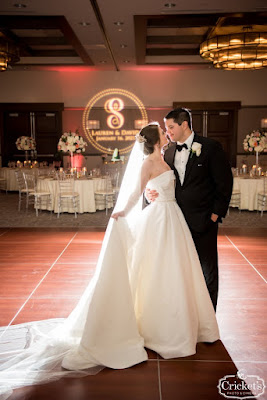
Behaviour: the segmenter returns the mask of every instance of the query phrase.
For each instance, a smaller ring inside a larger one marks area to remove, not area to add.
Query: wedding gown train
[[[182,213],[175,200],[174,191],[174,171],[167,171],[149,181],[148,187],[157,190],[159,194],[158,198],[141,212],[134,231],[130,230],[125,218],[110,219],[103,242],[95,274],[93,278],[78,304],[66,320],[59,320],[56,328],[45,334],[19,355],[19,359],[12,358],[0,367],[0,384],[15,387],[39,383],[70,374],[76,376],[67,370],[77,371],[77,375],[95,373],[105,366],[116,369],[125,368],[147,360],[145,347],[154,350],[164,358],[184,357],[196,353],[196,343],[201,341],[213,342],[220,338],[215,315],[192,238]],[[25,379],[19,379],[16,385],[7,379],[14,379],[14,371]],[[37,373],[41,365],[42,373]],[[24,326],[35,325],[31,323]]]

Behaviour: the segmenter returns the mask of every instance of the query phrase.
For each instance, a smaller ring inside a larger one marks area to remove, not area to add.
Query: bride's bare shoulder
[[[151,160],[148,156],[143,162],[142,166],[142,170],[145,171],[151,171],[153,168],[154,163],[153,160]]]
[[[148,158],[146,158],[143,162],[141,172],[142,176],[147,178],[148,179],[150,178],[153,170],[153,161]]]

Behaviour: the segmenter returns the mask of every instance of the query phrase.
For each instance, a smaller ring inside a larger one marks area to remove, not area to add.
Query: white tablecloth
[[[6,179],[7,185],[7,190],[10,191],[18,191],[18,187],[15,174],[16,168],[11,168],[3,167],[5,168],[0,168],[0,177]],[[50,169],[46,168],[41,169],[35,168],[21,168],[21,172],[26,172],[27,174],[34,173],[37,177],[38,173],[38,170],[43,172],[44,173],[48,173]]]
[[[79,213],[92,212],[96,212],[96,210],[101,210],[105,209],[105,204],[102,202],[96,202],[95,197],[95,191],[101,190],[105,190],[105,180],[100,178],[94,178],[92,179],[79,179],[75,180],[74,188],[75,192],[79,193]],[[58,211],[58,198],[59,186],[58,181],[50,178],[42,179],[39,178],[37,181],[37,191],[50,191],[52,198],[52,209],[56,214]],[[74,212],[70,201],[62,206],[62,211],[72,213]],[[109,201],[108,208],[113,207],[113,202]],[[42,206],[42,209],[47,209],[45,202]]]
[[[254,178],[234,177],[234,181],[233,190],[239,190],[241,194],[241,205],[240,207],[241,209],[253,211],[254,210],[258,210],[257,201],[257,194],[259,191],[263,191],[264,185],[264,178]]]

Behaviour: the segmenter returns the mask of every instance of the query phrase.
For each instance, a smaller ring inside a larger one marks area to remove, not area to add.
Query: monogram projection
[[[83,127],[86,137],[93,147],[102,152],[112,154],[114,149],[118,148],[121,154],[128,153],[131,149],[136,135],[139,131],[139,125],[137,130],[136,128],[137,122],[142,125],[147,124],[147,114],[144,106],[140,99],[131,92],[121,89],[107,89],[96,94],[88,103],[83,114]]]

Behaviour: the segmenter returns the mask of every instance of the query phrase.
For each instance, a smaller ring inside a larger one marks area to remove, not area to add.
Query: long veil
[[[120,189],[117,201],[113,212],[122,211],[132,200],[132,204],[130,204],[130,210],[126,217],[127,224],[131,228],[135,225],[136,219],[139,215],[142,209],[141,186],[141,169],[144,157],[143,149],[144,147],[144,143],[140,143],[136,141],[133,147],[129,158]]]
[[[114,211],[121,211],[129,201],[129,195],[133,192],[131,209],[126,218],[121,218],[117,221],[110,217],[106,231],[94,276],[77,305],[67,319],[56,319],[32,322],[0,328],[0,399],[5,400],[15,388],[54,381],[64,377],[76,377],[96,374],[106,366],[113,368],[125,368],[147,359],[143,341],[138,332],[132,300],[127,268],[133,245],[133,227],[141,210],[140,175],[143,158],[142,144],[135,142],[127,165]],[[86,369],[66,370],[62,369],[62,360],[72,353],[79,354]],[[116,324],[120,333],[118,337],[112,337],[111,333],[99,328],[99,321],[105,319],[104,313],[115,314],[112,324]],[[91,343],[96,336],[99,344],[95,347],[91,345],[92,353],[89,361],[86,353],[81,355],[81,342]],[[105,353],[105,347],[103,343],[114,347],[114,354],[109,360]],[[103,303],[102,298],[108,294],[113,298],[102,308],[98,305]],[[118,350],[115,346],[120,346],[120,354],[124,355],[124,359],[116,359]],[[85,314],[91,315],[89,319],[85,321]],[[102,344],[103,351],[98,351]],[[116,275],[118,279],[115,287],[115,281]],[[116,262],[119,256],[120,263]],[[98,365],[100,359],[101,365]]]

